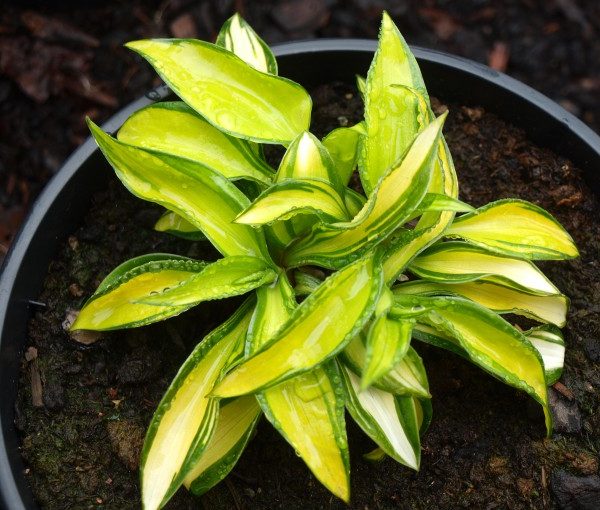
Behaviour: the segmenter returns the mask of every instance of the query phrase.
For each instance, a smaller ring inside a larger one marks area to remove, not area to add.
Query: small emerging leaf
[[[419,355],[412,347],[408,347],[408,350],[399,363],[378,380],[374,381],[373,386],[396,395],[413,395],[427,399],[431,397],[427,377],[423,363]],[[358,336],[350,342],[341,355],[346,365],[357,375],[362,376],[366,361],[366,350],[364,342],[362,338]]]
[[[340,127],[330,132],[323,140],[323,144],[333,159],[335,168],[343,185],[347,185],[356,166],[358,155],[358,149],[360,134],[356,129],[345,127]]]
[[[431,212],[445,211],[462,212],[469,212],[474,211],[473,207],[457,199],[444,194],[433,193],[426,194],[415,213],[415,217],[424,213]]]
[[[154,226],[154,229],[159,232],[163,232],[192,241],[206,240],[206,236],[192,224],[180,216],[175,213],[167,210],[157,221]]]
[[[367,338],[367,362],[362,374],[361,387],[364,390],[391,371],[405,355],[410,344],[412,328],[412,322],[392,319],[383,314],[375,319],[369,331]]]
[[[224,23],[216,39],[216,45],[224,48],[235,54],[247,63],[259,71],[275,75],[279,74],[276,59],[268,45],[260,38],[252,28],[240,15],[236,13]]]
[[[579,253],[571,237],[559,223],[547,212],[534,204],[522,200],[508,199],[488,204],[472,213],[456,218],[446,233],[447,237],[457,237],[501,254],[528,259],[564,259],[577,257]]]
[[[254,141],[268,143],[288,143],[309,126],[312,101],[307,92],[298,84],[286,79],[261,73],[232,53],[207,42],[191,39],[156,39],[130,42],[126,46],[143,56],[177,95],[213,125],[232,135]]]
[[[341,178],[336,172],[336,168],[331,156],[326,148],[315,136],[308,132],[304,132],[293,140],[283,157],[276,174],[276,182],[282,182],[288,179],[302,180],[305,179],[317,179],[327,182],[337,190],[341,191],[343,187]]]
[[[410,345],[412,326],[412,320],[397,320],[389,317],[388,312],[393,303],[393,294],[384,286],[377,308],[375,317],[368,331],[366,343],[366,360],[361,379],[361,390],[364,390],[391,371],[405,355]]]

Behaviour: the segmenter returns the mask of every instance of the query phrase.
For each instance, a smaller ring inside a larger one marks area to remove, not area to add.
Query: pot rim
[[[97,150],[95,142],[90,137],[76,149],[47,184],[33,204],[0,268],[0,366],[4,367],[9,359],[5,352],[14,357],[15,350],[5,349],[9,335],[4,331],[7,314],[15,284],[20,275],[21,262],[48,211],[62,189],[71,179],[84,162]],[[543,94],[517,80],[474,61],[435,50],[411,46],[419,63],[436,65],[443,70],[464,74],[500,89],[553,119],[580,141],[583,146],[587,146],[594,159],[600,160],[600,136],[580,120]],[[19,470],[18,460],[9,458],[8,448],[14,446],[16,437],[13,413],[0,412],[0,508],[10,508],[14,510],[24,510],[31,507],[32,495],[22,493],[29,490],[27,481]],[[373,53],[377,47],[377,41],[366,39],[319,39],[284,43],[273,46],[275,56],[282,57],[303,54],[340,52]],[[165,85],[126,105],[101,126],[104,130],[110,132],[116,131],[131,113],[157,100],[163,99],[170,92]],[[17,379],[12,375],[10,392],[16,387]]]

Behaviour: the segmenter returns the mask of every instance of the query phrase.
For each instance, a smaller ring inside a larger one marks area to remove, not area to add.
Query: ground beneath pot
[[[599,496],[598,455],[600,448],[600,245],[599,204],[572,163],[528,142],[522,133],[479,108],[452,105],[445,131],[462,184],[460,197],[476,206],[503,197],[521,197],[539,204],[555,214],[575,238],[583,256],[576,261],[542,264],[545,271],[573,302],[565,334],[568,347],[565,374],[550,392],[556,417],[556,435],[545,440],[542,415],[538,406],[523,394],[505,386],[455,356],[420,344],[416,346],[426,361],[433,396],[434,420],[423,442],[422,470],[416,474],[388,459],[374,465],[361,457],[374,446],[355,426],[349,424],[352,471],[352,509],[413,508],[592,508]],[[61,325],[69,309],[78,309],[112,267],[134,255],[156,251],[172,252],[200,258],[212,258],[216,254],[201,243],[178,241],[150,230],[160,209],[132,198],[118,183],[112,181],[107,191],[97,195],[83,226],[68,239],[52,264],[39,301],[44,304],[30,322],[27,352],[22,365],[16,424],[22,436],[22,450],[30,483],[43,509],[139,508],[138,460],[145,429],[164,390],[193,345],[223,317],[223,305],[205,304],[173,320],[136,330],[108,333],[90,347],[70,340]],[[166,508],[256,509],[347,508],[324,489],[265,420],[229,478],[197,501],[181,490]],[[336,126],[357,121],[361,106],[354,90],[342,84],[312,90],[316,105],[314,132],[320,135]],[[436,102],[438,113],[446,106]]]

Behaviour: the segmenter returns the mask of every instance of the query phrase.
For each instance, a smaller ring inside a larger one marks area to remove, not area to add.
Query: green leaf
[[[202,231],[215,247],[224,255],[238,255],[261,256],[270,260],[262,232],[247,226],[233,223],[234,218],[250,203],[245,195],[223,176],[210,168],[186,159],[155,153],[119,142],[108,135],[92,122],[88,121],[91,132],[102,151],[124,185],[136,196],[159,204],[178,214]]]
[[[333,160],[335,168],[343,185],[347,185],[356,166],[358,155],[358,149],[360,134],[356,129],[345,127],[340,127],[330,132],[323,140],[323,146],[327,149]]]
[[[344,406],[343,399],[338,398],[340,379],[334,376],[330,377],[329,371],[320,366],[310,371],[257,394],[257,398],[267,418],[302,458],[317,478],[333,493],[345,501],[349,501],[349,462],[343,410]],[[261,287],[257,292],[258,301],[248,333],[246,347],[247,354],[251,355],[270,341],[273,336],[288,320],[296,306],[293,290],[284,274],[273,285]]]
[[[268,185],[274,176],[273,170],[255,154],[249,142],[226,135],[202,118],[192,109],[183,102],[162,102],[150,105],[132,114],[118,131],[118,140],[127,144],[151,150],[159,153],[177,156],[195,161],[211,168],[229,179],[249,179]]]
[[[361,256],[387,237],[408,218],[417,207],[424,196],[430,181],[445,115],[437,119],[419,134],[403,159],[384,176],[363,208],[351,222],[316,226],[309,236],[291,245],[286,256],[288,266],[315,264],[331,268],[338,268]]]
[[[424,279],[446,283],[463,283],[478,280],[483,280],[541,295],[547,295],[560,294],[560,292],[543,274],[534,264],[529,261],[512,258],[491,253],[481,248],[461,242],[447,242],[436,244],[413,260],[409,267],[410,271]]]
[[[482,305],[498,313],[513,313],[544,322],[548,322],[561,327],[565,325],[569,302],[568,298],[561,294],[545,296],[532,295],[517,289],[507,287],[490,282],[478,281],[463,283],[446,283],[415,281],[398,285],[393,289],[395,293],[410,294],[439,295],[456,295],[465,297]]]
[[[221,404],[215,431],[200,457],[186,475],[183,484],[194,494],[199,496],[205,493],[223,479],[234,467],[251,437],[261,414],[261,410],[254,396],[244,396]]]
[[[369,196],[373,191],[379,179],[406,151],[419,131],[427,124],[427,92],[415,59],[399,31],[390,17],[384,13],[380,30],[378,47],[368,72],[364,97],[367,135],[363,144],[359,168],[363,187]]]
[[[297,296],[306,296],[310,294],[316,290],[322,282],[323,280],[312,274],[310,274],[301,270],[295,270],[294,273],[294,278],[295,282],[294,291]]]
[[[412,347],[409,347],[405,355],[393,368],[382,377],[374,382],[373,386],[382,390],[398,395],[413,395],[425,398],[430,398],[429,387],[427,377],[423,363],[420,357]],[[350,342],[341,355],[345,364],[355,373],[359,376],[362,376],[366,361],[366,350],[364,340],[359,336]]]
[[[346,406],[353,418],[367,435],[387,454],[399,462],[418,471],[420,462],[420,442],[418,417],[413,398],[397,396],[374,387],[361,391],[359,378],[349,370],[340,367],[346,392]]]
[[[271,223],[277,220],[287,220],[299,214],[306,214],[315,215],[322,221],[342,221],[348,219],[348,213],[345,205],[333,187],[325,181],[315,179],[305,180],[287,179],[270,187],[265,191],[244,211],[235,219],[236,223],[258,226]]]
[[[421,437],[426,433],[431,423],[433,415],[433,409],[431,399],[425,399],[413,397],[413,399],[417,413],[418,421],[420,430],[419,430]]]
[[[277,276],[275,270],[262,259],[254,257],[238,256],[230,256],[206,265],[203,269],[179,284],[150,295],[139,298],[136,302],[160,307],[171,306],[193,306],[203,301],[226,298],[243,294],[273,281]]]
[[[507,199],[491,203],[471,213],[456,218],[445,236],[464,239],[468,242],[505,255],[528,259],[565,259],[577,257],[579,254],[572,238],[560,224],[547,212],[534,204],[521,200]]]
[[[379,462],[386,458],[387,457],[386,453],[380,448],[378,447],[373,450],[363,455],[363,458],[369,461],[374,462]]]
[[[524,333],[531,343],[540,354],[543,359],[546,377],[546,384],[551,385],[558,381],[562,373],[564,365],[565,345],[561,331],[555,327],[548,325],[544,325],[525,331]]]
[[[362,209],[365,206],[366,200],[364,196],[350,188],[346,188],[344,191],[344,200],[346,208],[349,213],[351,217],[355,217]]]
[[[120,265],[107,276],[83,307],[70,330],[110,330],[143,326],[181,313],[191,306],[152,306],[135,302],[155,292],[160,292],[164,289],[176,286],[192,278],[206,267],[206,263],[174,255],[160,254],[151,254],[132,259]]]
[[[224,369],[243,352],[243,338],[250,319],[253,302],[246,302],[229,320],[209,334],[196,348],[181,367],[155,412],[147,432],[142,451],[140,469],[143,507],[148,510],[157,509],[163,506],[181,484],[190,470],[198,460],[211,438],[216,425],[219,406],[217,400],[207,397]]]
[[[309,95],[300,85],[289,80],[257,71],[234,54],[210,43],[191,39],[156,39],[130,42],[126,46],[143,56],[177,95],[209,122],[221,130],[238,137],[258,142],[287,144],[309,127],[312,102]]]
[[[206,236],[192,224],[180,216],[173,212],[167,210],[157,221],[154,226],[154,229],[159,232],[163,232],[185,239],[192,241],[197,241],[206,240]]]
[[[364,97],[366,89],[366,78],[360,75],[356,75],[356,86],[360,94]]]
[[[552,431],[552,421],[548,406],[546,386],[543,362],[539,354],[524,335],[495,313],[471,301],[456,297],[432,297],[395,295],[395,302],[402,307],[421,306],[428,310],[428,315],[421,321],[455,339],[461,348],[466,351],[471,361],[509,385],[526,392],[542,405],[545,414],[548,433]]]
[[[224,23],[216,39],[216,45],[224,48],[235,54],[251,66],[259,71],[274,75],[278,75],[278,69],[275,57],[268,45],[260,38],[252,28],[240,15],[236,13]]]
[[[296,308],[291,317],[270,342],[230,372],[214,392],[215,396],[225,397],[234,396],[258,391],[273,386],[301,373],[305,372],[336,355],[364,326],[374,310],[381,288],[382,281],[379,265],[372,255],[361,259],[328,277],[314,293],[309,296]]]

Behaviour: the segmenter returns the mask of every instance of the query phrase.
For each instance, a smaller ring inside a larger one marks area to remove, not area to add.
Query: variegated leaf
[[[380,30],[378,47],[368,73],[364,95],[365,107],[365,119],[367,135],[364,141],[359,168],[363,187],[369,196],[374,189],[379,179],[406,151],[417,134],[427,123],[427,92],[415,59],[391,18],[384,12]],[[402,88],[394,87],[401,84]]]
[[[224,23],[216,39],[216,45],[224,48],[235,54],[258,71],[278,75],[278,69],[276,59],[268,45],[261,39],[247,22],[237,13],[236,13]]]
[[[339,377],[331,376],[326,368],[318,367],[308,372],[299,375],[283,383],[259,393],[256,396],[265,414],[270,421],[306,463],[313,473],[331,492],[345,501],[349,501],[349,460],[343,410],[344,406],[343,399],[338,395],[340,383]],[[288,320],[296,306],[293,289],[283,273],[274,285],[261,287],[257,292],[258,301],[248,334],[246,352],[251,355],[267,343]]]
[[[154,510],[162,507],[182,483],[204,451],[212,436],[216,426],[219,406],[218,401],[207,397],[225,368],[243,353],[243,338],[251,316],[252,302],[246,302],[229,320],[209,334],[194,350],[182,366],[156,410],[147,432],[141,456],[141,482],[143,507],[147,510]]]
[[[257,156],[250,146],[249,142],[226,135],[205,120],[183,102],[163,102],[150,105],[135,112],[128,118],[118,132],[118,141],[157,152],[189,159],[211,168],[231,180],[250,179],[267,185],[271,183],[274,173],[267,163]]]
[[[261,414],[261,410],[254,396],[243,396],[221,404],[216,427],[212,436],[197,460],[187,473],[183,483],[193,494],[200,496],[221,481],[231,470],[237,462],[253,433]]]
[[[437,149],[445,116],[437,119],[419,134],[403,159],[384,176],[363,208],[351,222],[332,225],[319,225],[314,227],[310,235],[291,245],[287,252],[286,259],[288,266],[295,266],[313,264],[331,268],[339,268],[361,256],[386,238],[398,227],[404,223],[418,206],[428,188],[436,158]]]
[[[315,179],[298,180],[294,179],[287,179],[270,187],[265,191],[244,211],[235,219],[236,223],[258,226],[272,223],[277,220],[287,220],[299,214],[313,215],[324,221],[332,222],[347,220],[349,216],[344,203],[335,190],[328,182]]]
[[[552,429],[552,420],[549,410],[543,362],[541,356],[524,335],[495,313],[471,301],[456,297],[433,297],[396,295],[395,300],[401,307],[421,306],[428,310],[427,316],[419,320],[456,340],[458,345],[468,354],[470,360],[506,383],[526,392],[543,406],[548,434]]]
[[[152,152],[120,142],[105,133],[92,122],[88,121],[93,136],[119,178],[130,191],[140,198],[157,203],[178,214],[202,231],[215,247],[225,255],[238,255],[261,256],[269,261],[269,256],[262,232],[245,225],[236,224],[232,222],[249,203],[247,197],[222,175],[208,167],[187,159]]]
[[[560,294],[560,292],[532,262],[491,253],[481,248],[461,242],[445,242],[436,244],[413,260],[409,267],[411,272],[427,280],[445,283],[462,283],[480,280],[492,282],[539,295],[547,295]]]
[[[206,267],[206,263],[168,254],[151,254],[132,259],[120,265],[107,276],[87,302],[72,325],[70,330],[107,330],[141,326],[177,315],[188,309],[190,305],[176,306],[152,306],[138,303],[137,300],[168,288],[176,286],[192,278]]]
[[[361,391],[359,378],[349,370],[341,366],[341,371],[346,391],[346,406],[353,418],[367,435],[387,454],[399,462],[413,469],[418,470],[420,462],[420,445],[419,426],[417,412],[413,398],[409,396],[405,397],[397,396],[374,387]]]
[[[498,313],[513,313],[525,316],[539,321],[551,323],[561,327],[565,325],[569,302],[567,297],[561,294],[542,296],[527,293],[521,290],[485,281],[476,281],[464,283],[447,283],[420,281],[415,281],[398,285],[393,289],[395,293],[434,295],[456,295],[465,297],[482,305]]]
[[[272,339],[256,353],[230,372],[214,392],[216,396],[225,397],[234,396],[259,391],[282,382],[294,376],[307,371],[336,355],[364,326],[373,312],[380,293],[382,282],[378,259],[371,256],[360,259],[328,277],[314,293],[309,296],[296,308],[291,317]]]
[[[557,328],[550,325],[544,325],[525,331],[525,335],[540,354],[543,360],[546,376],[546,381],[549,386],[553,384],[561,377],[564,365],[565,343],[561,331]]]
[[[143,56],[177,95],[209,122],[221,130],[234,136],[258,142],[287,144],[309,127],[312,102],[307,92],[298,84],[286,79],[260,72],[229,51],[207,42],[191,39],[156,39],[130,42],[126,46]]]
[[[528,259],[565,259],[577,257],[579,254],[572,238],[560,224],[547,212],[534,204],[521,200],[507,199],[491,203],[471,213],[456,218],[445,235],[454,238],[458,238],[504,255]]]
[[[277,274],[273,267],[260,258],[240,256],[233,256],[220,259],[215,262],[208,264],[194,275],[179,284],[139,298],[135,302],[146,305],[153,305],[158,307],[173,306],[192,306],[204,301],[225,298],[243,294],[275,280]]]

